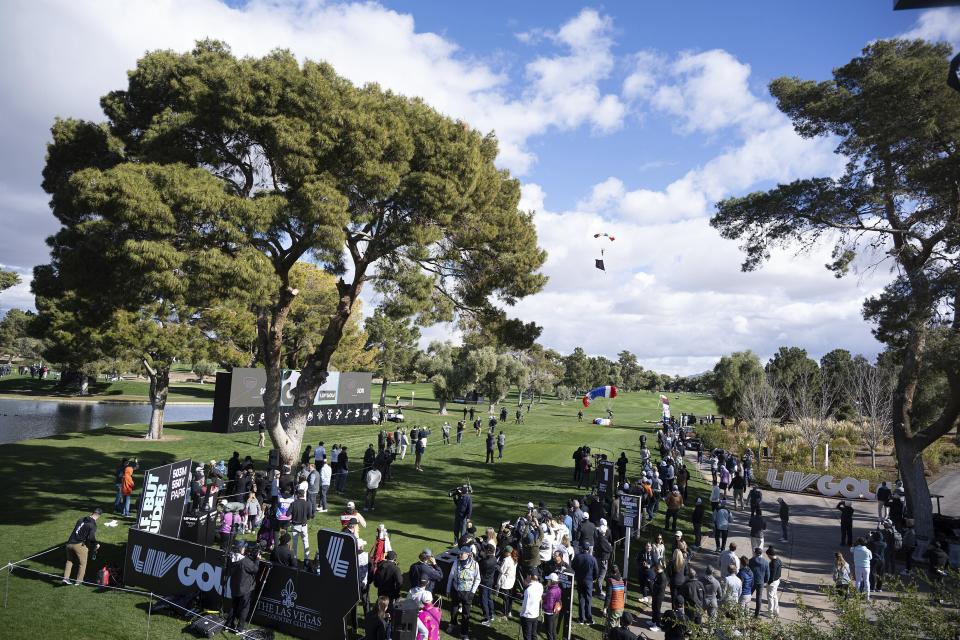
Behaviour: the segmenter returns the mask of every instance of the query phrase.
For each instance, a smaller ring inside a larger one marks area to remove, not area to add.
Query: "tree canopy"
[[[864,316],[874,324],[874,334],[892,350],[899,369],[893,403],[893,432],[899,468],[920,536],[932,534],[932,511],[921,452],[956,425],[960,412],[960,315],[957,308],[960,278],[960,100],[943,82],[952,52],[949,46],[911,39],[872,42],[859,56],[834,70],[832,79],[821,81],[779,77],[769,85],[781,111],[789,116],[797,132],[806,137],[835,136],[840,140],[836,151],[847,159],[846,169],[840,176],[803,179],[768,190],[719,202],[711,223],[726,238],[740,240],[745,255],[744,270],[757,269],[776,247],[811,247],[821,242],[833,243],[833,260],[828,266],[839,277],[857,266],[893,261],[896,275],[882,293],[865,301]],[[950,391],[934,417],[920,420],[911,411],[927,363],[942,369]],[[944,328],[940,351],[932,352],[927,344],[932,330]]]
[[[128,87],[108,93],[101,101],[107,122],[58,121],[44,179],[57,215],[65,224],[79,214],[71,204],[71,175],[86,169],[155,167],[216,184],[220,207],[239,213],[240,238],[229,238],[248,266],[264,265],[270,283],[257,305],[257,355],[268,371],[264,399],[268,431],[285,462],[297,458],[310,404],[345,333],[362,288],[370,282],[396,314],[415,318],[421,325],[468,315],[496,325],[509,321],[501,307],[540,290],[546,281],[539,271],[546,255],[538,246],[531,212],[519,211],[520,183],[496,167],[497,141],[433,110],[420,100],[400,96],[373,85],[355,87],[323,62],[298,61],[291,52],[279,50],[258,58],[237,58],[223,42],[201,41],[190,53],[148,52],[128,75]],[[336,278],[336,305],[318,342],[306,354],[288,424],[280,425],[279,405],[284,336],[298,290],[290,275],[296,263],[305,257]],[[201,224],[195,230],[214,244],[225,233]]]

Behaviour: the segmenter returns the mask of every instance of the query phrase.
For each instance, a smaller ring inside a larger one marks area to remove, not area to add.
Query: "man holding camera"
[[[455,503],[455,514],[453,531],[454,537],[454,545],[459,544],[459,541],[466,531],[467,523],[472,518],[472,497],[471,499],[469,488],[464,486],[460,486],[449,493]]]
[[[78,570],[76,580],[73,584],[79,585],[84,581],[89,549],[93,547],[95,560],[96,551],[100,546],[96,539],[96,531],[97,521],[103,511],[98,507],[93,510],[90,515],[82,518],[77,521],[66,544],[67,559],[62,580],[63,584],[71,584],[71,575],[74,562],[78,563]]]

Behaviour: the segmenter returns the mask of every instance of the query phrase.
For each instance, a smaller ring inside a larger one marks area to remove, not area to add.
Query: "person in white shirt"
[[[314,452],[315,463],[318,468],[320,466],[320,462],[326,460],[326,450],[323,441],[320,441],[317,447]]]
[[[724,569],[730,573],[724,579],[721,585],[721,591],[722,601],[731,607],[736,606],[739,602],[742,590],[742,582],[735,572],[735,565],[731,563]]]
[[[368,470],[366,477],[366,482],[367,490],[365,500],[364,510],[375,511],[375,498],[382,476],[376,465]]]
[[[401,462],[405,457],[409,444],[409,439],[405,431],[406,430],[401,430],[400,435],[399,451]]]
[[[527,585],[524,592],[520,615],[520,624],[524,640],[536,640],[537,636],[537,630],[543,594],[543,588],[536,573],[532,573],[527,580]]]
[[[320,490],[320,512],[327,512],[328,508],[327,501],[327,496],[331,481],[332,475],[331,466],[324,461],[322,461],[319,468],[320,474],[320,481],[321,485]]]

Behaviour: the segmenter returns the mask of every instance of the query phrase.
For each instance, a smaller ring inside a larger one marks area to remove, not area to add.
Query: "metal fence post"
[[[12,564],[8,562],[7,567],[6,565],[7,573],[5,580],[5,585],[3,603],[3,608],[7,609],[8,599],[9,583],[10,575],[12,572]]]
[[[152,614],[152,610],[153,596],[152,591],[149,595],[148,612],[146,635],[147,640],[149,640],[150,632],[150,625]]]

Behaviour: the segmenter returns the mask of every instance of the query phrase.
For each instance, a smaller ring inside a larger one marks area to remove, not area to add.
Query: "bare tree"
[[[811,465],[816,466],[816,455],[818,446],[829,434],[832,424],[831,410],[839,381],[835,381],[813,372],[804,372],[797,377],[792,390],[787,396],[790,412],[795,418],[801,437],[811,450]]]
[[[758,444],[758,460],[760,459],[762,448],[769,437],[776,421],[775,416],[781,401],[781,392],[774,387],[768,375],[757,375],[747,383],[741,396],[739,413],[747,423]]]
[[[893,372],[883,368],[870,365],[865,359],[858,359],[852,371],[848,385],[850,394],[855,400],[858,413],[858,429],[864,443],[870,451],[872,468],[876,468],[876,451],[888,443],[892,435],[892,401],[895,379]]]

